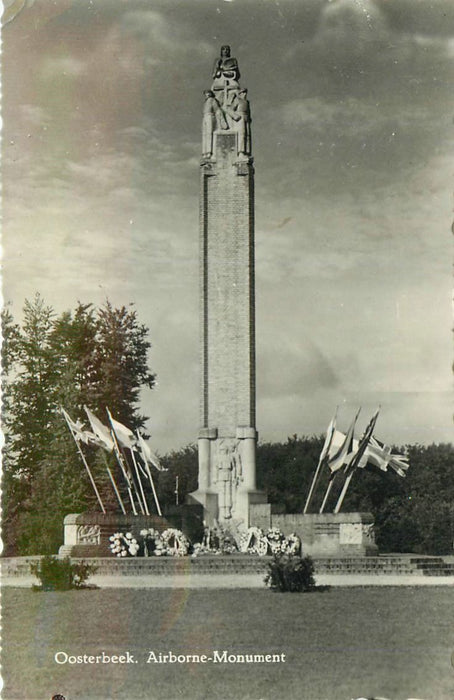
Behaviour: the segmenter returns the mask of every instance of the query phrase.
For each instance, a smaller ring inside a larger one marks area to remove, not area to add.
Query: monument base
[[[87,557],[103,557],[111,555],[109,538],[116,532],[131,532],[137,536],[142,529],[155,528],[159,533],[168,528],[175,528],[181,530],[192,542],[201,541],[203,534],[203,508],[197,504],[184,504],[180,506],[172,506],[165,510],[163,516],[155,515],[140,515],[113,513],[87,512],[79,514],[69,514],[64,519],[64,544],[59,548],[58,556]]]
[[[304,554],[318,558],[324,557],[374,556],[378,554],[378,548],[375,542],[374,521],[372,514],[354,512],[350,513],[296,514],[282,514],[272,513],[271,504],[251,505],[251,524],[266,530],[271,527],[277,527],[287,536],[293,532],[301,538]]]
[[[199,489],[189,494],[187,500],[188,504],[198,504],[203,507],[204,519],[205,524],[212,528],[218,523],[227,528],[231,522],[235,521],[235,528],[246,528],[253,524],[251,517],[251,508],[259,504],[267,505],[267,494],[258,490],[239,490],[236,495],[236,500],[235,507],[232,517],[225,517],[221,511],[219,493],[212,491],[204,491]]]

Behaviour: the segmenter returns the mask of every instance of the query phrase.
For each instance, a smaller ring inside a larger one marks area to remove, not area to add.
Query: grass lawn
[[[255,699],[348,700],[376,695],[398,700],[417,698],[428,700],[452,700],[454,696],[454,669],[450,663],[454,645],[452,589],[443,587],[385,587],[381,588],[337,588],[306,594],[284,594],[263,590],[211,590],[155,589],[137,590],[119,589],[34,593],[30,590],[5,588],[2,593],[3,623],[3,699],[49,700],[57,691],[70,700],[114,699],[139,700]],[[285,663],[146,663],[150,651],[179,654],[206,654],[212,657],[214,650],[236,654],[285,654]],[[133,664],[56,664],[53,657],[59,650],[71,655],[123,654],[128,650],[138,662]]]

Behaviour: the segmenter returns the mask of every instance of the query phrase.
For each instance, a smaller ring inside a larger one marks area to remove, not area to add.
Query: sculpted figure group
[[[237,60],[230,55],[230,46],[226,45],[221,47],[221,55],[215,62],[213,72],[213,81],[211,89],[204,91],[205,101],[203,111],[203,130],[202,148],[203,156],[208,158],[213,155],[214,145],[214,131],[234,131],[237,135],[237,150],[239,156],[248,156],[251,152],[251,144],[250,127],[251,119],[249,102],[247,98],[247,90],[240,87],[239,82],[240,74]]]

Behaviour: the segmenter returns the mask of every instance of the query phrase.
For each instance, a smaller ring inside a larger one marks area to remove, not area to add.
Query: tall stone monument
[[[199,447],[199,486],[191,497],[203,504],[206,523],[211,526],[216,519],[220,524],[250,525],[249,505],[266,501],[265,494],[256,491],[255,347],[254,252],[254,172],[251,148],[251,119],[247,91],[239,85],[240,73],[237,60],[231,55],[229,46],[222,46],[220,57],[215,61],[211,88],[204,92],[202,139],[200,214],[200,304],[201,326],[201,386]]]

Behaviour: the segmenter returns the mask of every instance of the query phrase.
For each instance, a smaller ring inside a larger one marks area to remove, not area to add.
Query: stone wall
[[[197,504],[191,505],[185,504],[180,506],[173,506],[166,509],[163,516],[153,515],[143,515],[103,514],[99,512],[88,512],[80,514],[68,514],[64,520],[64,543],[59,550],[59,556],[88,557],[101,557],[110,555],[110,536],[117,532],[125,533],[130,531],[137,536],[142,529],[155,528],[159,533],[168,528],[175,528],[183,531],[191,541],[201,541],[203,534],[203,507]]]
[[[302,541],[304,554],[317,557],[370,556],[378,553],[373,527],[373,516],[369,513],[282,514],[273,513],[271,504],[250,505],[250,515],[251,523],[265,530],[269,527],[277,527],[287,536],[292,533],[296,533]]]

